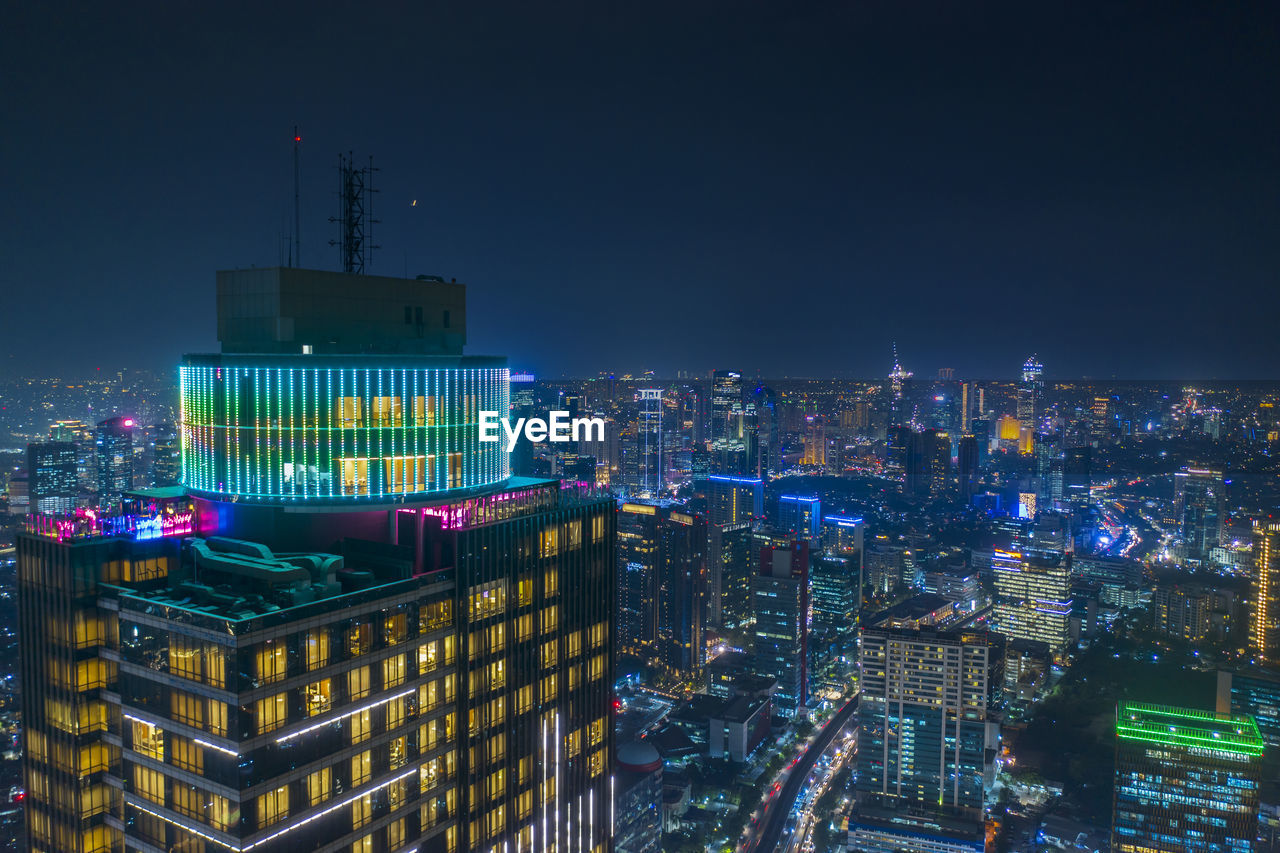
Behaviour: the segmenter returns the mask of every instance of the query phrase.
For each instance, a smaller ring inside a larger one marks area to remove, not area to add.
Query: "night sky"
[[[737,368],[770,376],[884,376],[892,340],[917,377],[949,365],[959,377],[1010,378],[1033,350],[1050,377],[1263,378],[1280,377],[1280,29],[1276,3],[772,3],[395,4],[71,3],[9,3],[0,32],[0,152],[3,156],[0,373],[11,376],[174,365],[182,352],[214,349],[214,270],[278,264],[292,212],[292,126],[302,130],[302,265],[332,268],[337,152],[373,155],[380,171],[374,274],[440,274],[469,283],[469,353],[497,353],[543,375]]]

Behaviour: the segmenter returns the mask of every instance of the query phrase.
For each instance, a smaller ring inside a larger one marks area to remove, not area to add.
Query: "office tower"
[[[850,847],[859,850],[982,850],[984,794],[993,774],[992,758],[998,746],[999,727],[988,712],[1001,680],[1002,653],[999,638],[983,632],[864,628],[861,633],[859,731],[857,754],[857,808],[850,820]],[[923,839],[929,839],[929,846],[910,847]]]
[[[993,553],[992,562],[996,599],[993,617],[999,631],[1009,637],[1046,642],[1057,656],[1063,654],[1068,644],[1072,601],[1070,591],[1070,555],[1048,551],[1011,552],[997,549]]]
[[[1042,379],[1043,367],[1032,354],[1022,365],[1021,378],[1017,391],[1017,418],[1022,424],[1033,425],[1039,408],[1039,399],[1042,393],[1043,385]]]
[[[751,596],[751,578],[753,537],[751,523],[745,521],[740,523],[709,524],[707,558],[709,578],[708,620],[712,626],[729,629],[740,629],[753,619]]]
[[[796,539],[786,547],[770,545],[760,549],[760,569],[753,579],[752,592],[755,618],[754,649],[758,671],[776,678],[778,685],[774,697],[775,705],[781,713],[793,715],[808,702],[809,694],[808,659],[808,630],[810,613],[809,566],[809,543]]]
[[[524,849],[606,846],[609,830],[615,523],[614,501],[557,481],[510,478],[502,446],[478,442],[478,411],[507,409],[508,383],[503,359],[463,357],[465,286],[291,269],[261,269],[218,274],[219,354],[186,356],[181,371],[184,495],[170,488],[127,493],[122,516],[79,514],[66,525],[34,525],[18,538],[20,613],[30,839],[32,850],[358,850],[481,851],[506,844]],[[353,316],[350,293],[364,297]]]
[[[1087,446],[1068,447],[1065,451],[1063,466],[1063,497],[1067,500],[1075,502],[1083,502],[1088,500],[1091,486],[1091,463],[1092,449]]]
[[[1182,543],[1181,555],[1188,563],[1201,564],[1208,560],[1210,551],[1222,543],[1222,531],[1225,518],[1225,490],[1223,472],[1218,470],[1187,467],[1174,474],[1175,504],[1174,513]]]
[[[1111,850],[1115,853],[1189,853],[1254,850],[1258,827],[1260,769],[1264,744],[1254,720],[1243,716],[1220,716],[1210,712],[1122,701],[1118,707],[1116,729],[1117,741]]]
[[[804,453],[801,461],[803,465],[823,466],[827,465],[827,440],[824,420],[818,416],[810,415],[806,417],[804,440]]]
[[[821,500],[816,497],[806,497],[791,495],[784,495],[779,497],[778,514],[778,530],[790,533],[797,538],[808,539],[817,544],[821,539]]]
[[[851,672],[856,660],[858,631],[861,601],[861,578],[860,557],[843,557],[824,555],[813,560],[810,567],[810,584],[812,628],[809,640],[814,673],[811,677],[815,683],[825,682],[838,692],[847,689],[852,683]]]
[[[980,470],[978,441],[976,436],[972,434],[967,434],[961,437],[958,450],[958,472],[959,494],[962,503],[968,504],[979,489],[981,475]]]
[[[908,420],[908,407],[905,398],[907,385],[913,374],[902,367],[899,361],[895,343],[893,347],[893,365],[888,376],[889,415],[888,424],[890,428],[904,425]]]
[[[709,475],[708,480],[708,495],[709,519],[712,524],[736,524],[749,521],[763,516],[763,480],[756,478],[721,475]]]
[[[75,445],[77,457],[77,476],[80,493],[96,492],[96,442],[93,430],[80,420],[59,420],[50,426],[50,440],[61,442],[70,442]]]
[[[705,661],[702,634],[707,616],[707,601],[710,586],[706,555],[708,536],[705,520],[663,503],[623,503],[618,512],[618,635],[620,649],[647,659],[653,659],[666,675],[679,681],[700,677]]]
[[[1257,654],[1259,662],[1274,665],[1280,662],[1280,521],[1268,519],[1253,521],[1254,573],[1253,577],[1249,634],[1250,644]]]
[[[1108,442],[1110,438],[1115,419],[1112,409],[1112,399],[1107,396],[1095,396],[1093,402],[1091,413],[1091,436],[1094,446],[1100,446]]]
[[[991,429],[991,422],[984,417],[976,417],[971,422],[969,431],[974,435],[978,450],[978,467],[985,465],[989,454],[992,436]]]
[[[947,492],[951,481],[951,438],[949,433],[931,428],[923,434],[925,464],[929,494],[937,496]]]
[[[29,489],[29,508],[31,513],[60,514],[67,513],[74,509],[79,490],[76,446],[67,440],[28,444],[27,455],[27,466]]]
[[[645,389],[638,392],[639,414],[636,439],[637,461],[636,490],[641,497],[654,497],[660,495],[663,489],[663,405],[661,389]]]
[[[673,509],[663,516],[660,525],[660,557],[657,630],[659,663],[668,675],[680,681],[701,680],[705,663],[704,628],[707,622],[709,584],[707,558],[708,534],[706,519]]]
[[[744,401],[742,377],[738,372],[726,370],[717,370],[713,372],[710,402],[711,423],[709,432],[711,441],[722,439],[741,439],[740,422],[742,418]]]
[[[1280,671],[1251,667],[1233,671],[1218,671],[1216,709],[1218,715],[1237,715],[1253,718],[1265,743],[1264,763],[1274,769],[1280,766]]]
[[[970,382],[964,382],[961,386],[961,418],[959,426],[961,434],[966,434],[971,432],[971,423],[976,402],[976,397],[974,393],[974,384]]]
[[[663,763],[656,749],[641,740],[620,745],[617,751],[617,771],[614,796],[615,820],[613,843],[614,853],[662,853],[662,775]]]
[[[109,506],[119,501],[122,495],[133,487],[133,418],[115,417],[98,423],[95,430],[97,486],[97,500],[100,506]]]
[[[907,472],[915,433],[908,426],[890,426],[887,432],[885,465],[888,475],[905,484],[907,477]]]
[[[858,557],[858,565],[862,565],[862,554],[864,550],[865,526],[864,518],[840,515],[825,515],[822,520],[822,538],[828,552],[838,555],[849,556],[856,553]]]
[[[171,423],[160,423],[152,428],[152,445],[151,449],[152,463],[152,484],[156,487],[166,487],[179,485],[181,476],[180,444],[176,427]]]

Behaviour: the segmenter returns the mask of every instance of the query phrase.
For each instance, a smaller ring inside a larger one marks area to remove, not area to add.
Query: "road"
[[[780,838],[798,794],[818,758],[827,748],[835,736],[852,718],[858,707],[858,697],[855,696],[831,718],[789,770],[785,781],[777,796],[767,801],[765,817],[753,842],[749,842],[745,849],[749,853],[778,850]]]

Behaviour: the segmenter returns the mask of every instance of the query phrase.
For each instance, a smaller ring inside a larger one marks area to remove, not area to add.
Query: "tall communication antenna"
[[[344,272],[363,274],[371,263],[373,250],[380,247],[372,244],[372,226],[380,222],[372,217],[373,175],[376,170],[370,157],[367,166],[355,167],[353,155],[349,152],[347,156],[339,155],[339,215],[329,220],[339,225],[339,239],[329,241],[330,245],[339,247],[341,265]]]
[[[293,163],[294,171],[294,241],[291,265],[301,267],[300,248],[300,188],[299,153],[301,137],[295,124],[294,129]]]

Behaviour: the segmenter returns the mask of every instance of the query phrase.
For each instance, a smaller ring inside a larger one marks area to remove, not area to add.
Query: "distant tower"
[[[637,443],[640,456],[639,463],[639,483],[642,494],[657,496],[662,491],[662,420],[663,406],[661,389],[644,389],[639,392],[641,405],[638,429]]]
[[[372,243],[372,226],[379,223],[372,215],[373,179],[374,169],[371,156],[368,165],[356,168],[352,154],[345,156],[340,155],[338,165],[340,214],[329,220],[339,226],[339,239],[330,241],[330,245],[339,247],[342,270],[348,273],[364,274],[371,263],[373,250],[380,247]]]
[[[890,426],[902,424],[904,411],[903,396],[905,382],[912,376],[911,372],[904,369],[900,364],[896,347],[896,342],[892,344],[893,360],[893,367],[889,374],[890,389],[892,394]]]
[[[1035,419],[1038,402],[1043,384],[1041,377],[1043,371],[1043,367],[1034,354],[1024,362],[1022,369],[1022,381],[1018,389],[1017,402],[1017,418],[1023,425],[1033,425]]]

